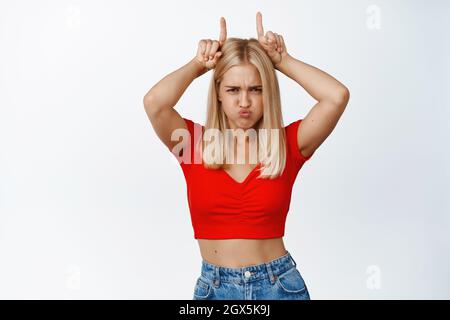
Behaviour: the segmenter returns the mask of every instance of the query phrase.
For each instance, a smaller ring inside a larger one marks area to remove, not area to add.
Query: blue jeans
[[[193,299],[196,300],[310,300],[308,289],[296,263],[288,251],[285,255],[265,263],[238,268],[231,268],[215,265],[202,260],[201,270],[201,274],[197,279],[194,290]]]

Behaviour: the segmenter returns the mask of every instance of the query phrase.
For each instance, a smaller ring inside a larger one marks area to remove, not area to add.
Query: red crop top
[[[302,165],[313,156],[304,157],[299,150],[297,144],[297,130],[302,118],[286,126],[287,152],[286,166],[283,173],[275,179],[258,178],[260,165],[259,163],[249,174],[242,183],[237,182],[225,171],[221,169],[206,169],[202,163],[194,163],[194,147],[205,127],[184,117],[191,136],[191,145],[184,150],[191,155],[192,163],[184,163],[179,156],[174,153],[183,171],[187,187],[187,196],[195,239],[230,239],[234,238],[251,239],[275,238],[284,236],[286,218],[289,210],[292,188],[298,173]],[[194,134],[194,125],[196,132],[197,138]],[[200,153],[196,150],[198,158]]]

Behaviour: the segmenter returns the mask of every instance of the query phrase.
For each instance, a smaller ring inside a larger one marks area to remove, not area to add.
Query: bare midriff
[[[286,254],[287,252],[284,245],[283,238],[262,239],[222,239],[218,240],[214,239],[197,239],[198,241],[202,258],[207,262],[219,266],[233,268],[237,268],[265,263],[278,258]]]

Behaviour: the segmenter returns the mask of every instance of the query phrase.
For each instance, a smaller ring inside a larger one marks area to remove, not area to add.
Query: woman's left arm
[[[315,151],[325,140],[329,136],[336,126],[349,101],[350,94],[348,88],[333,77],[325,72],[315,67],[294,58],[287,54],[275,68],[295,81],[307,91],[314,99],[318,101],[308,113],[302,121],[298,129],[297,138],[298,146],[301,153],[306,157],[312,155]]]
[[[258,40],[270,58],[275,68],[295,81],[307,91],[314,99],[318,101],[301,122],[298,129],[297,136],[297,142],[300,152],[306,157],[310,157],[332,132],[345,109],[348,102],[350,94],[348,89],[344,85],[327,73],[315,67],[294,58],[287,53],[287,49],[282,35],[268,31],[265,35],[262,20],[262,14],[257,11],[256,22]]]

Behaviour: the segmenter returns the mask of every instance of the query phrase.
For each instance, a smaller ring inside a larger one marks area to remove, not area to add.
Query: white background
[[[179,68],[194,57],[200,38],[218,39],[220,16],[226,17],[229,37],[256,37],[255,15],[258,10],[263,14],[264,28],[283,35],[290,54],[331,74],[351,89],[350,103],[334,131],[298,173],[286,226],[285,242],[305,280],[312,299],[450,299],[450,183],[449,36],[449,1],[195,1],[0,1],[0,299],[191,299],[201,260],[190,219],[183,173],[174,158],[158,139],[143,109],[142,98],[149,88],[167,74]],[[285,124],[304,117],[315,102],[297,83],[278,72]],[[204,125],[210,72],[193,81],[175,108],[182,115]]]

